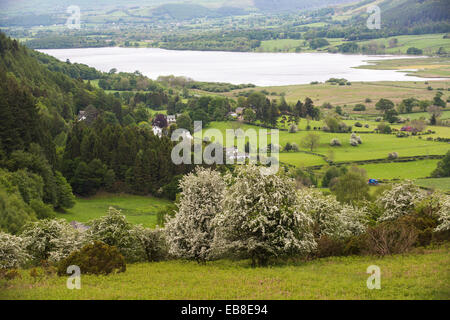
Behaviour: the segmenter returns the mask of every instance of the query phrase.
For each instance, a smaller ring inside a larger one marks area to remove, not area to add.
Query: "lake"
[[[224,82],[236,84],[251,83],[260,86],[274,86],[298,84],[307,84],[313,81],[323,82],[331,78],[344,78],[350,81],[427,81],[423,78],[407,76],[405,72],[401,72],[390,70],[377,70],[355,69],[354,67],[367,64],[367,60],[379,60],[405,57],[332,54],[326,53],[253,53],[202,51],[179,51],[154,48],[125,48],[113,47],[106,48],[59,49],[39,50],[63,61],[68,59],[72,62],[84,63],[105,72],[115,68],[120,71],[127,72],[139,71],[150,78],[155,79],[161,75],[168,75],[185,76],[199,81],[218,82]]]

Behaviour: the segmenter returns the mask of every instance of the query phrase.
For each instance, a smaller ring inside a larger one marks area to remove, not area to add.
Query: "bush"
[[[291,150],[295,152],[298,152],[299,151],[299,147],[298,144],[294,143],[292,143],[291,146]]]
[[[298,130],[297,126],[294,124],[292,125],[291,125],[289,129],[289,133],[296,133]]]
[[[318,258],[323,258],[333,256],[343,256],[346,254],[344,253],[345,247],[345,242],[342,240],[331,238],[325,235],[324,234],[317,242],[317,250],[314,255]]]
[[[87,240],[91,241],[98,240],[108,245],[117,247],[118,249],[125,258],[127,262],[136,262],[145,260],[145,255],[144,248],[140,244],[137,238],[132,225],[126,220],[126,218],[120,211],[110,207],[107,215],[98,219],[92,221],[90,229],[86,233]]]
[[[208,169],[204,169],[198,168],[195,173],[184,176],[180,184],[182,190],[178,210],[175,216],[167,222],[166,227],[167,240],[169,245],[169,252],[176,257],[195,260],[199,262],[203,262],[210,259],[211,247],[213,240],[215,230],[212,221],[215,216],[223,210],[222,203],[225,187],[225,182],[218,172]]]
[[[153,229],[145,228],[141,226],[135,226],[134,230],[136,237],[144,249],[147,261],[152,262],[157,261],[161,261],[166,259],[168,255],[168,247],[163,229]]]
[[[359,127],[360,128],[364,126],[359,122],[356,122],[355,125],[355,127]]]
[[[388,154],[388,158],[389,160],[393,160],[398,159],[399,156],[397,152],[393,152]]]
[[[354,106],[353,111],[364,111],[366,110],[366,106],[363,104],[358,104]]]
[[[414,208],[416,202],[423,200],[426,196],[419,188],[410,181],[408,181],[403,183],[394,185],[391,190],[386,190],[376,201],[377,205],[384,211],[383,215],[379,219],[379,221],[394,220],[409,213],[411,213]]]
[[[49,260],[53,262],[57,262],[68,255],[73,251],[80,248],[84,243],[84,235],[75,229],[66,221],[62,219],[43,220],[26,225],[24,230],[21,235],[24,242],[24,247],[31,256],[34,262],[38,263],[42,261]]]
[[[6,233],[0,232],[0,270],[5,269],[9,269],[18,268],[24,265],[30,258],[30,257],[26,252],[23,247],[23,242],[22,238],[12,235]]]
[[[367,231],[365,238],[366,239],[364,251],[369,254],[382,256],[394,254],[400,254],[408,252],[414,245],[417,239],[417,230],[412,225],[401,220],[397,221],[390,221],[384,222],[374,227],[370,227]]]
[[[364,211],[349,205],[339,203],[334,196],[325,196],[311,189],[301,189],[299,201],[301,211],[306,213],[312,218],[314,234],[315,239],[319,239],[324,236],[335,239],[342,239],[361,234],[365,231],[366,219],[366,215]]]
[[[126,272],[126,266],[124,257],[116,247],[108,245],[99,241],[94,241],[93,243],[85,246],[79,251],[75,251],[59,263],[58,268],[58,275],[61,276],[67,275],[67,268],[72,265],[78,266],[80,269],[82,274],[94,274],[98,275],[100,274],[107,275],[113,273]]]
[[[217,227],[217,232],[214,243],[215,250],[219,255],[230,254],[252,259],[252,265],[264,265],[272,258],[296,255],[294,254],[305,255],[313,251],[316,247],[311,228],[312,219],[300,209],[298,196],[295,181],[284,176],[276,175],[265,175],[259,167],[249,165],[237,167],[235,183],[228,188],[226,192],[223,212],[219,213],[215,219]]]
[[[339,139],[335,138],[333,138],[330,143],[331,146],[341,146],[341,143]]]

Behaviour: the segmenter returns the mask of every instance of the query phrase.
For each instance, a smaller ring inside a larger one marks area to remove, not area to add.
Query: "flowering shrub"
[[[263,175],[257,166],[243,166],[237,169],[235,183],[227,189],[224,201],[224,211],[219,213],[215,219],[217,230],[214,247],[218,253],[230,253],[251,258],[253,265],[264,265],[270,257],[275,257],[294,254],[307,254],[315,249],[316,245],[311,228],[312,222],[311,218],[301,210],[297,195],[295,181],[278,175]]]
[[[26,263],[30,256],[26,252],[23,247],[23,239],[19,237],[12,235],[6,233],[0,232],[0,269],[7,269],[18,268]]]
[[[331,146],[341,146],[341,143],[339,139],[335,138],[333,138],[330,143]]]
[[[167,257],[168,253],[167,243],[165,238],[164,229],[153,229],[145,228],[140,225],[134,227],[133,232],[143,249],[144,249],[146,260],[151,262],[154,261],[159,261],[163,260]]]
[[[307,213],[312,219],[314,223],[314,235],[316,239],[326,236],[330,238],[341,239],[360,234],[364,232],[367,221],[365,211],[347,204],[343,205],[333,196],[325,196],[318,192],[311,189],[302,189],[299,198],[301,209],[302,211]]]
[[[104,242],[108,245],[117,247],[128,262],[136,262],[145,260],[145,254],[144,249],[138,240],[131,224],[127,221],[125,216],[118,210],[112,207],[110,207],[107,215],[91,222],[91,228],[86,233],[87,240],[91,241],[95,240]]]
[[[436,229],[436,231],[446,231],[450,230],[450,196],[442,196],[440,205],[441,205],[440,209],[437,214],[439,218],[438,219],[440,223],[440,224]]]
[[[70,254],[73,251],[82,247],[85,238],[66,221],[62,219],[47,219],[27,224],[21,235],[25,249],[32,257],[35,262],[39,262],[45,260],[56,262]]]
[[[380,198],[377,199],[377,203],[381,208],[385,212],[380,216],[379,221],[393,220],[411,212],[416,202],[423,200],[426,196],[421,190],[410,181],[399,184],[394,185],[391,190],[388,190],[383,193]]]
[[[214,227],[212,220],[218,213],[222,211],[222,203],[224,195],[225,186],[225,182],[218,172],[208,169],[204,169],[198,168],[195,173],[190,174],[183,177],[180,184],[182,190],[178,210],[175,216],[167,222],[166,227],[167,238],[170,254],[180,258],[204,261],[210,258],[211,245],[214,237]]]

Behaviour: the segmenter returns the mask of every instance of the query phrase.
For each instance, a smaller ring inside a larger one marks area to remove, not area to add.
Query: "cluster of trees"
[[[275,259],[286,258],[309,258],[358,254],[370,254],[383,255],[408,252],[411,248],[450,240],[450,199],[448,195],[426,193],[410,182],[394,185],[383,189],[372,199],[366,198],[366,189],[360,184],[360,173],[354,169],[348,170],[339,177],[332,188],[348,191],[344,193],[336,192],[337,197],[322,194],[316,190],[308,188],[297,189],[295,180],[288,174],[265,175],[259,166],[241,166],[232,173],[221,174],[217,170],[199,169],[181,179],[182,190],[175,216],[169,218],[164,229],[151,230],[129,224],[121,213],[111,207],[107,216],[90,222],[91,228],[83,232],[73,228],[63,220],[46,220],[28,224],[18,236],[0,232],[0,268],[9,269],[36,264],[43,260],[56,264],[67,264],[67,259],[86,244],[97,241],[117,248],[127,262],[156,261],[168,258],[177,258],[193,260],[203,263],[207,261],[225,257],[250,259],[253,266],[262,266]]]
[[[171,154],[173,143],[168,136],[156,137],[149,128],[134,126],[122,126],[118,124],[109,124],[100,116],[91,126],[81,122],[75,124],[72,130],[68,135],[64,153],[60,162],[61,170],[72,186],[75,193],[81,195],[90,195],[102,188],[117,191],[125,191],[142,194],[150,193],[163,195],[175,199],[177,176],[186,173],[190,168],[184,165],[176,166],[171,162]]]

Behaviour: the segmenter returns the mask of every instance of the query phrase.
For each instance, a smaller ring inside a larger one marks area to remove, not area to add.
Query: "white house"
[[[167,117],[167,121],[169,125],[175,123],[176,123],[176,116],[174,115],[168,115]]]

